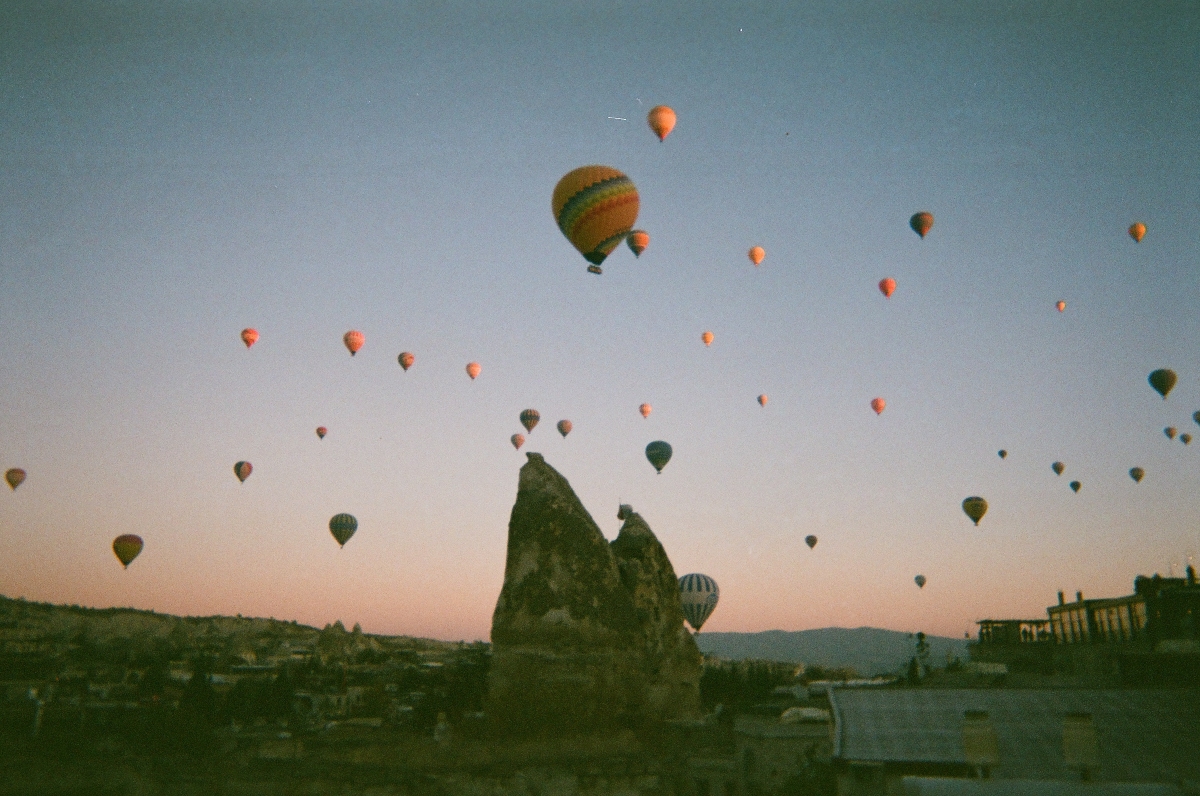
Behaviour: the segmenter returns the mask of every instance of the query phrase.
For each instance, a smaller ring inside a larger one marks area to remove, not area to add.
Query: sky
[[[864,625],[961,637],[981,618],[1042,618],[1058,590],[1095,597],[1129,594],[1134,575],[1176,572],[1200,552],[1200,447],[1166,439],[1164,426],[1200,433],[1200,154],[1200,7],[1191,2],[631,3],[599,2],[81,2],[0,4],[0,469],[25,468],[26,483],[0,496],[0,594],[59,603],[361,624],[366,632],[486,640],[503,575],[508,520],[525,451],[536,451],[567,478],[608,539],[617,535],[617,504],[630,502],[661,539],[678,574],[705,572],[720,583],[721,601],[704,630],[748,631]],[[593,162],[623,170],[636,184],[650,247],[637,259],[622,245],[594,276],[554,223],[549,197],[562,174]],[[142,556],[122,570],[109,545],[122,532],[144,537]],[[654,104],[674,108],[678,126],[661,144],[645,122]],[[339,511],[358,517],[358,533],[340,550],[327,528]],[[527,406],[543,416],[519,453],[508,442]],[[675,457],[657,476],[643,449],[661,438]],[[1180,377],[1164,402],[1146,380],[1164,366]],[[971,494],[990,504],[978,528],[960,510]],[[907,224],[922,209],[936,217],[923,241]],[[349,357],[342,334],[362,330],[364,348]],[[1148,226],[1140,245],[1125,233],[1135,220]],[[262,335],[249,351],[238,336],[248,326]],[[232,472],[239,459],[255,467],[244,484]],[[875,286],[886,276],[899,284],[889,300]],[[745,253],[758,244],[767,256],[756,269]]]

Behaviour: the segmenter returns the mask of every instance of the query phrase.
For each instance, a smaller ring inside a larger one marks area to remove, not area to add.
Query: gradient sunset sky
[[[0,594],[34,600],[201,615],[238,613],[449,639],[486,639],[503,576],[507,524],[525,451],[538,451],[569,480],[608,538],[616,536],[618,502],[632,503],[663,542],[678,573],[706,572],[722,593],[706,632],[865,625],[962,637],[979,618],[1043,618],[1058,589],[1097,597],[1129,594],[1135,574],[1177,571],[1200,550],[1200,447],[1166,439],[1165,425],[1200,434],[1200,180],[1200,9],[1195,2],[689,3],[414,3],[185,2],[3,3],[0,11],[0,468],[25,467],[29,480],[0,496]],[[594,162],[622,169],[637,185],[650,247],[638,260],[622,245],[594,277],[554,224],[549,197],[564,172]],[[663,144],[647,128],[646,112],[660,102],[676,109],[679,124]],[[118,533],[141,534],[146,550],[124,571],[109,548]],[[340,551],[326,524],[339,511],[358,516],[359,533]],[[508,443],[526,406],[543,416],[520,453]],[[657,476],[642,452],[656,438],[672,443],[674,460]],[[1165,402],[1146,383],[1155,368],[1174,368],[1180,381]],[[959,508],[965,496],[984,495],[991,507],[977,529]],[[907,227],[918,209],[937,218],[925,241]],[[341,338],[362,329],[366,346],[351,359]],[[231,472],[238,459],[255,466],[244,485]],[[245,326],[262,335],[251,351],[238,338]],[[886,276],[899,282],[890,301],[875,286]],[[1149,229],[1140,245],[1125,232],[1137,220]],[[768,253],[757,269],[745,255],[756,244]],[[396,362],[404,349],[417,357],[407,373]],[[575,425],[565,440],[553,428],[563,417]]]

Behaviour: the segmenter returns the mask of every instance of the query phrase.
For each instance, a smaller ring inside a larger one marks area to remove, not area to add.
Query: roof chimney
[[[1082,603],[1083,601],[1083,596],[1081,591],[1077,591],[1076,596],[1076,601]]]
[[[1090,780],[1092,774],[1100,765],[1098,738],[1091,713],[1085,712],[1074,712],[1065,714],[1063,729],[1063,751],[1064,763],[1069,769],[1078,770],[1082,780]]]
[[[997,734],[987,712],[979,710],[967,710],[964,715],[963,734],[964,756],[967,764],[975,768],[980,778],[987,778],[990,769],[999,763]]]
[[[1065,604],[1064,593],[1062,590],[1059,590],[1057,594],[1058,599],[1058,603],[1060,606]]]

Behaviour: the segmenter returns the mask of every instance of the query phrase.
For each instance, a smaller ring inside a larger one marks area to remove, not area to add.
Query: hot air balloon
[[[1057,475],[1061,475],[1065,468],[1065,466],[1061,461],[1057,461],[1052,463],[1051,468],[1053,472]]]
[[[515,433],[510,439],[511,444],[515,447],[518,451],[525,441],[525,437],[519,433]]]
[[[1193,420],[1198,424],[1200,424],[1200,409],[1199,411],[1194,412],[1192,416]]]
[[[984,498],[976,496],[972,496],[965,499],[962,503],[962,508],[964,512],[974,523],[977,527],[982,517],[987,513],[988,505]]]
[[[559,421],[557,424],[557,428],[560,434],[565,438],[570,433],[573,428],[571,421],[565,419]]]
[[[760,394],[757,399],[758,403],[762,406],[765,407],[768,401],[768,396],[764,394]]]
[[[633,183],[626,175],[608,166],[593,165],[575,169],[564,176],[555,187],[552,198],[552,212],[559,227],[570,243],[594,266],[599,266],[617,245],[629,235],[636,220],[639,208],[639,196]]]
[[[765,257],[765,250],[759,246],[753,246],[748,252],[748,256],[751,262],[757,267]]]
[[[357,531],[358,521],[354,516],[347,513],[339,513],[331,518],[329,522],[329,530],[341,548],[353,535]]]
[[[1074,493],[1078,493],[1081,488],[1081,482],[1077,481],[1071,481],[1069,486]]]
[[[249,349],[256,343],[259,338],[259,334],[254,328],[247,328],[241,331],[241,338],[246,347]]]
[[[877,415],[881,415],[882,411],[886,408],[886,401],[880,397],[876,397],[870,402],[871,407]]]
[[[896,281],[892,278],[885,278],[879,282],[878,286],[880,291],[886,298],[890,298],[896,288]]]
[[[1060,300],[1055,304],[1056,308],[1060,313],[1065,311],[1066,305],[1066,301]]]
[[[365,338],[362,332],[356,330],[352,330],[345,333],[343,340],[344,344],[353,357],[363,345]]]
[[[469,362],[466,367],[466,372],[473,381],[481,372],[481,367],[479,363],[475,362]]]
[[[253,470],[252,465],[246,461],[239,461],[234,465],[233,470],[240,482],[244,482],[251,474]]]
[[[927,581],[926,577],[919,574],[915,576],[914,581],[919,588],[923,588]]]
[[[316,430],[316,433],[319,439],[323,439],[327,433],[327,428],[323,426],[319,426]]]
[[[1006,458],[1008,454],[1007,450],[1003,449],[1002,449],[998,451],[998,455],[1002,460]]]
[[[1168,438],[1169,439],[1174,440],[1178,430],[1174,427],[1166,427],[1163,431]]]
[[[112,547],[114,553],[125,569],[138,556],[144,547],[144,543],[141,537],[133,534],[123,534],[118,536],[113,540]]]
[[[659,138],[661,143],[668,136],[673,129],[676,123],[676,113],[669,107],[662,104],[651,109],[648,114],[647,119],[649,125],[652,130]]]
[[[1158,369],[1150,373],[1148,380],[1150,384],[1165,400],[1177,381],[1177,377],[1174,371],[1169,369]]]
[[[809,535],[805,537],[805,542],[810,549],[814,549],[819,539],[814,535]]]
[[[522,411],[519,416],[521,424],[526,428],[527,432],[531,432],[540,420],[540,413],[535,409],[530,408]]]
[[[685,575],[679,579],[680,596],[684,617],[697,633],[714,610],[719,600],[719,589],[717,583],[710,577],[702,574],[695,573]]]
[[[1187,433],[1183,433],[1178,437],[1184,445],[1189,445],[1192,438],[1191,434]]]
[[[644,403],[639,406],[639,411],[644,418],[648,418],[652,411],[652,407],[649,403]]]
[[[1129,226],[1128,233],[1135,242],[1140,243],[1146,232],[1146,228],[1145,223],[1137,222]]]
[[[639,230],[633,230],[626,239],[627,245],[637,258],[648,246],[650,242],[650,236],[645,231]]]
[[[13,492],[26,478],[26,471],[20,468],[11,468],[5,472],[5,479]]]
[[[710,331],[704,331],[701,336],[702,341],[706,347],[710,346],[713,341],[714,337],[713,333]]]
[[[398,362],[404,371],[406,371],[415,363],[415,356],[410,352],[403,352],[398,355]]]
[[[929,231],[933,225],[934,221],[933,214],[923,211],[915,214],[910,218],[910,227],[923,239]]]
[[[669,461],[673,452],[671,447],[667,442],[659,440],[649,443],[645,450],[646,457],[655,468],[659,475]]]
[[[1136,483],[1140,483],[1146,473],[1142,467],[1134,467],[1129,470],[1129,475]]]

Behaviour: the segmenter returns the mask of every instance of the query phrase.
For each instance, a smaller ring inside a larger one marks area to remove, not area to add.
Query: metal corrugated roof
[[[997,734],[1001,762],[993,771],[997,777],[1058,779],[1072,776],[1063,763],[1063,723],[1066,713],[1091,712],[1099,740],[1101,763],[1096,779],[1110,781],[1172,782],[1200,779],[1200,690],[936,689],[904,689],[868,690],[834,689],[830,696],[838,721],[835,757],[842,760],[965,763],[961,731],[966,710],[986,710]]]

